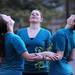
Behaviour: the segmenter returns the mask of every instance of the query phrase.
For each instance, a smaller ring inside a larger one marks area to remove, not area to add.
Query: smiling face
[[[30,23],[38,23],[42,22],[43,19],[41,14],[39,10],[33,10],[31,13],[29,20]]]

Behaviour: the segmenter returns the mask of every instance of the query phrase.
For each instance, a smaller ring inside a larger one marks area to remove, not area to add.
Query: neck
[[[10,30],[6,33],[14,33],[13,30]]]
[[[68,24],[64,27],[70,29],[72,28],[70,24],[69,26]]]
[[[30,27],[28,28],[36,30],[37,28],[37,30],[40,29],[40,24],[30,24]]]
[[[7,27],[7,31],[10,33],[13,33],[13,27],[11,26],[12,27]]]
[[[9,31],[8,31],[7,33],[14,33]]]

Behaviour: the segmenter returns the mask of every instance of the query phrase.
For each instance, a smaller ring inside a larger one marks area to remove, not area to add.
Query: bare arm
[[[71,53],[69,58],[69,62],[75,60],[75,47],[73,50],[72,48],[72,53]]]
[[[26,60],[31,61],[39,61],[43,59],[43,56],[39,55],[41,54],[34,53],[30,53],[30,55],[27,51],[22,54],[22,55]]]
[[[62,52],[53,53],[53,52],[48,51],[37,53],[30,53],[30,55],[27,51],[22,54],[22,55],[26,60],[31,61],[38,61],[49,60],[49,61],[51,60],[56,61],[54,60],[59,60],[62,56],[61,57]]]
[[[45,51],[38,54],[43,56],[43,60],[49,60],[47,61],[54,60],[52,61],[58,60],[58,55],[56,53],[48,51]]]
[[[72,52],[72,59],[75,60],[75,47]]]
[[[53,60],[53,61],[62,59],[64,52],[65,51],[57,51],[57,53],[54,53],[44,52],[43,55],[48,58],[48,60]],[[68,60],[68,62],[75,60],[75,47],[72,51],[72,52],[69,57]],[[50,58],[51,59],[49,59],[49,58]]]

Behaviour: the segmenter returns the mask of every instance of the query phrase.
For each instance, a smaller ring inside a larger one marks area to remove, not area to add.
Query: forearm
[[[31,61],[39,61],[43,59],[44,58],[40,55],[36,53],[30,53],[30,54],[27,52],[23,53],[22,55],[26,60]]]
[[[72,49],[72,51],[69,56],[68,58],[68,62],[75,60],[75,49]]]
[[[62,59],[63,55],[64,52],[62,51],[57,51],[56,53],[48,51],[43,52],[39,53],[44,57],[45,60],[54,61],[56,61]]]
[[[54,61],[59,59],[58,58],[56,54],[56,53],[48,51],[43,51],[45,52],[38,53],[43,56],[43,59],[42,60]]]

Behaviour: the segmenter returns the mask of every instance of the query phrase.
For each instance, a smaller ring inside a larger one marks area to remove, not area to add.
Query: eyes
[[[40,16],[40,14],[38,13],[33,13],[30,15],[36,16]]]

